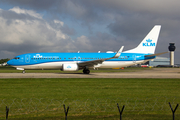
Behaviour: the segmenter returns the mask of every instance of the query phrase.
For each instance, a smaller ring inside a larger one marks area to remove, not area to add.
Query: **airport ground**
[[[84,74],[80,71],[76,72],[61,72],[60,70],[52,71],[40,70],[36,71],[30,70],[26,73],[24,74],[20,72],[22,71],[13,70],[13,73],[6,73],[2,72],[2,69],[0,72],[0,78],[180,78],[180,68],[147,68],[143,69],[135,68],[127,68],[129,69],[124,68],[126,69],[114,70],[103,70],[97,71],[99,70],[94,70],[89,74]],[[14,73],[14,72],[18,72],[19,73]]]

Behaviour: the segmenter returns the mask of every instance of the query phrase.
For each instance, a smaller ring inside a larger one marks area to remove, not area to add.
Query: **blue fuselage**
[[[53,69],[53,68],[55,69],[59,68],[60,69],[62,68],[62,64],[67,63],[79,63],[89,61],[97,60],[102,59],[109,58],[113,57],[116,53],[27,53],[29,54],[24,54],[16,56],[15,58],[9,61],[8,60],[8,64],[18,68],[31,69]],[[130,66],[130,65],[142,63],[154,58],[156,57],[146,57],[144,56],[148,54],[129,53],[121,53],[121,55],[117,58],[112,59],[104,61],[103,63],[97,66],[93,66],[95,67],[106,68],[121,67]]]

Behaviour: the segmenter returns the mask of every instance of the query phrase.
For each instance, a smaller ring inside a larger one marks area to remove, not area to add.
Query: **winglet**
[[[117,58],[121,55],[122,49],[123,51],[124,46],[122,46],[113,58]]]

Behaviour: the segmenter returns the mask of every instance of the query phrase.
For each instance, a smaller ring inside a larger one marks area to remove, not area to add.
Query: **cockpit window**
[[[15,60],[20,59],[20,57],[16,57],[13,59],[17,59]]]

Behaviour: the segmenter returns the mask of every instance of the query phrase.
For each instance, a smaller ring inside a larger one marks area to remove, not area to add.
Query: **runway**
[[[20,73],[0,73],[0,78],[180,78],[180,68],[153,68],[150,70],[143,70],[132,72],[125,72],[107,73],[92,73],[88,74],[78,73],[24,73],[26,74]]]

